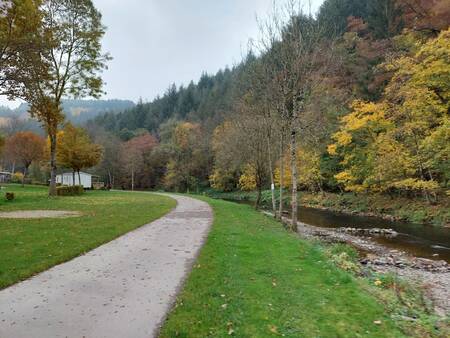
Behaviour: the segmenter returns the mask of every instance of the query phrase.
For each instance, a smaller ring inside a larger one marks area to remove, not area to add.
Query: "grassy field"
[[[278,222],[255,211],[251,207],[224,201],[204,198],[214,209],[215,218],[212,230],[197,262],[161,332],[161,337],[273,337],[277,336],[292,337],[401,337],[405,336],[391,316],[396,307],[391,291],[374,286],[373,280],[357,278],[333,264],[326,254],[328,249],[318,244],[304,241],[285,231]],[[429,337],[429,330],[419,328],[419,337]],[[373,297],[378,293],[383,293],[383,297]],[[402,309],[402,314],[408,314],[408,309]]]
[[[84,215],[80,217],[61,219],[42,219],[26,220],[0,219],[0,289],[27,278],[38,272],[43,271],[57,264],[68,260],[90,250],[123,234],[162,216],[172,209],[177,203],[173,200],[166,197],[148,194],[113,192],[88,192],[82,196],[72,197],[61,197],[48,199],[46,187],[10,185],[0,193],[0,211],[31,210],[41,209],[79,211]],[[6,201],[3,195],[5,191],[14,192],[17,198],[13,201]]]

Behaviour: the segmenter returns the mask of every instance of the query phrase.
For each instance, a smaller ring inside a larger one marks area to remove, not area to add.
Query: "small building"
[[[75,175],[71,172],[65,172],[67,173],[60,174],[56,176],[56,183],[59,184],[68,186],[79,185],[83,186],[83,188],[87,189],[91,189],[92,187],[92,179],[93,175],[84,172],[80,172],[78,177],[78,173],[75,173]],[[80,183],[79,176],[81,180],[81,182]],[[75,177],[75,181],[74,179],[74,175]]]
[[[0,171],[0,183],[9,183],[11,181],[12,175],[10,172],[4,172]]]

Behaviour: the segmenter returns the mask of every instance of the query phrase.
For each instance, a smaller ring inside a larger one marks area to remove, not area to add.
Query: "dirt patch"
[[[80,212],[72,211],[50,210],[24,210],[22,211],[0,212],[0,218],[17,219],[29,219],[50,218],[60,218],[79,217],[82,215]]]

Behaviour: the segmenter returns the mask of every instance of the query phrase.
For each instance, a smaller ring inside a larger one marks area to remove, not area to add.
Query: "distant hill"
[[[135,106],[134,102],[127,100],[63,100],[63,109],[66,115],[66,119],[76,124],[81,124],[87,121],[107,112],[110,113],[117,113],[131,108]],[[0,117],[20,116],[27,119],[27,113],[28,105],[24,103],[15,109],[11,109],[7,107],[0,107]]]

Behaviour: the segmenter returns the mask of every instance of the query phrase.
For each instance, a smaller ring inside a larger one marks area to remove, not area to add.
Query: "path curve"
[[[50,269],[30,279],[0,291],[0,338],[54,337],[95,338],[107,337],[112,338],[149,338],[155,335],[175,299],[177,292],[188,273],[207,235],[213,217],[211,208],[207,203],[188,197],[173,195],[168,195],[178,201],[176,208],[162,218],[137,229],[84,255]]]

